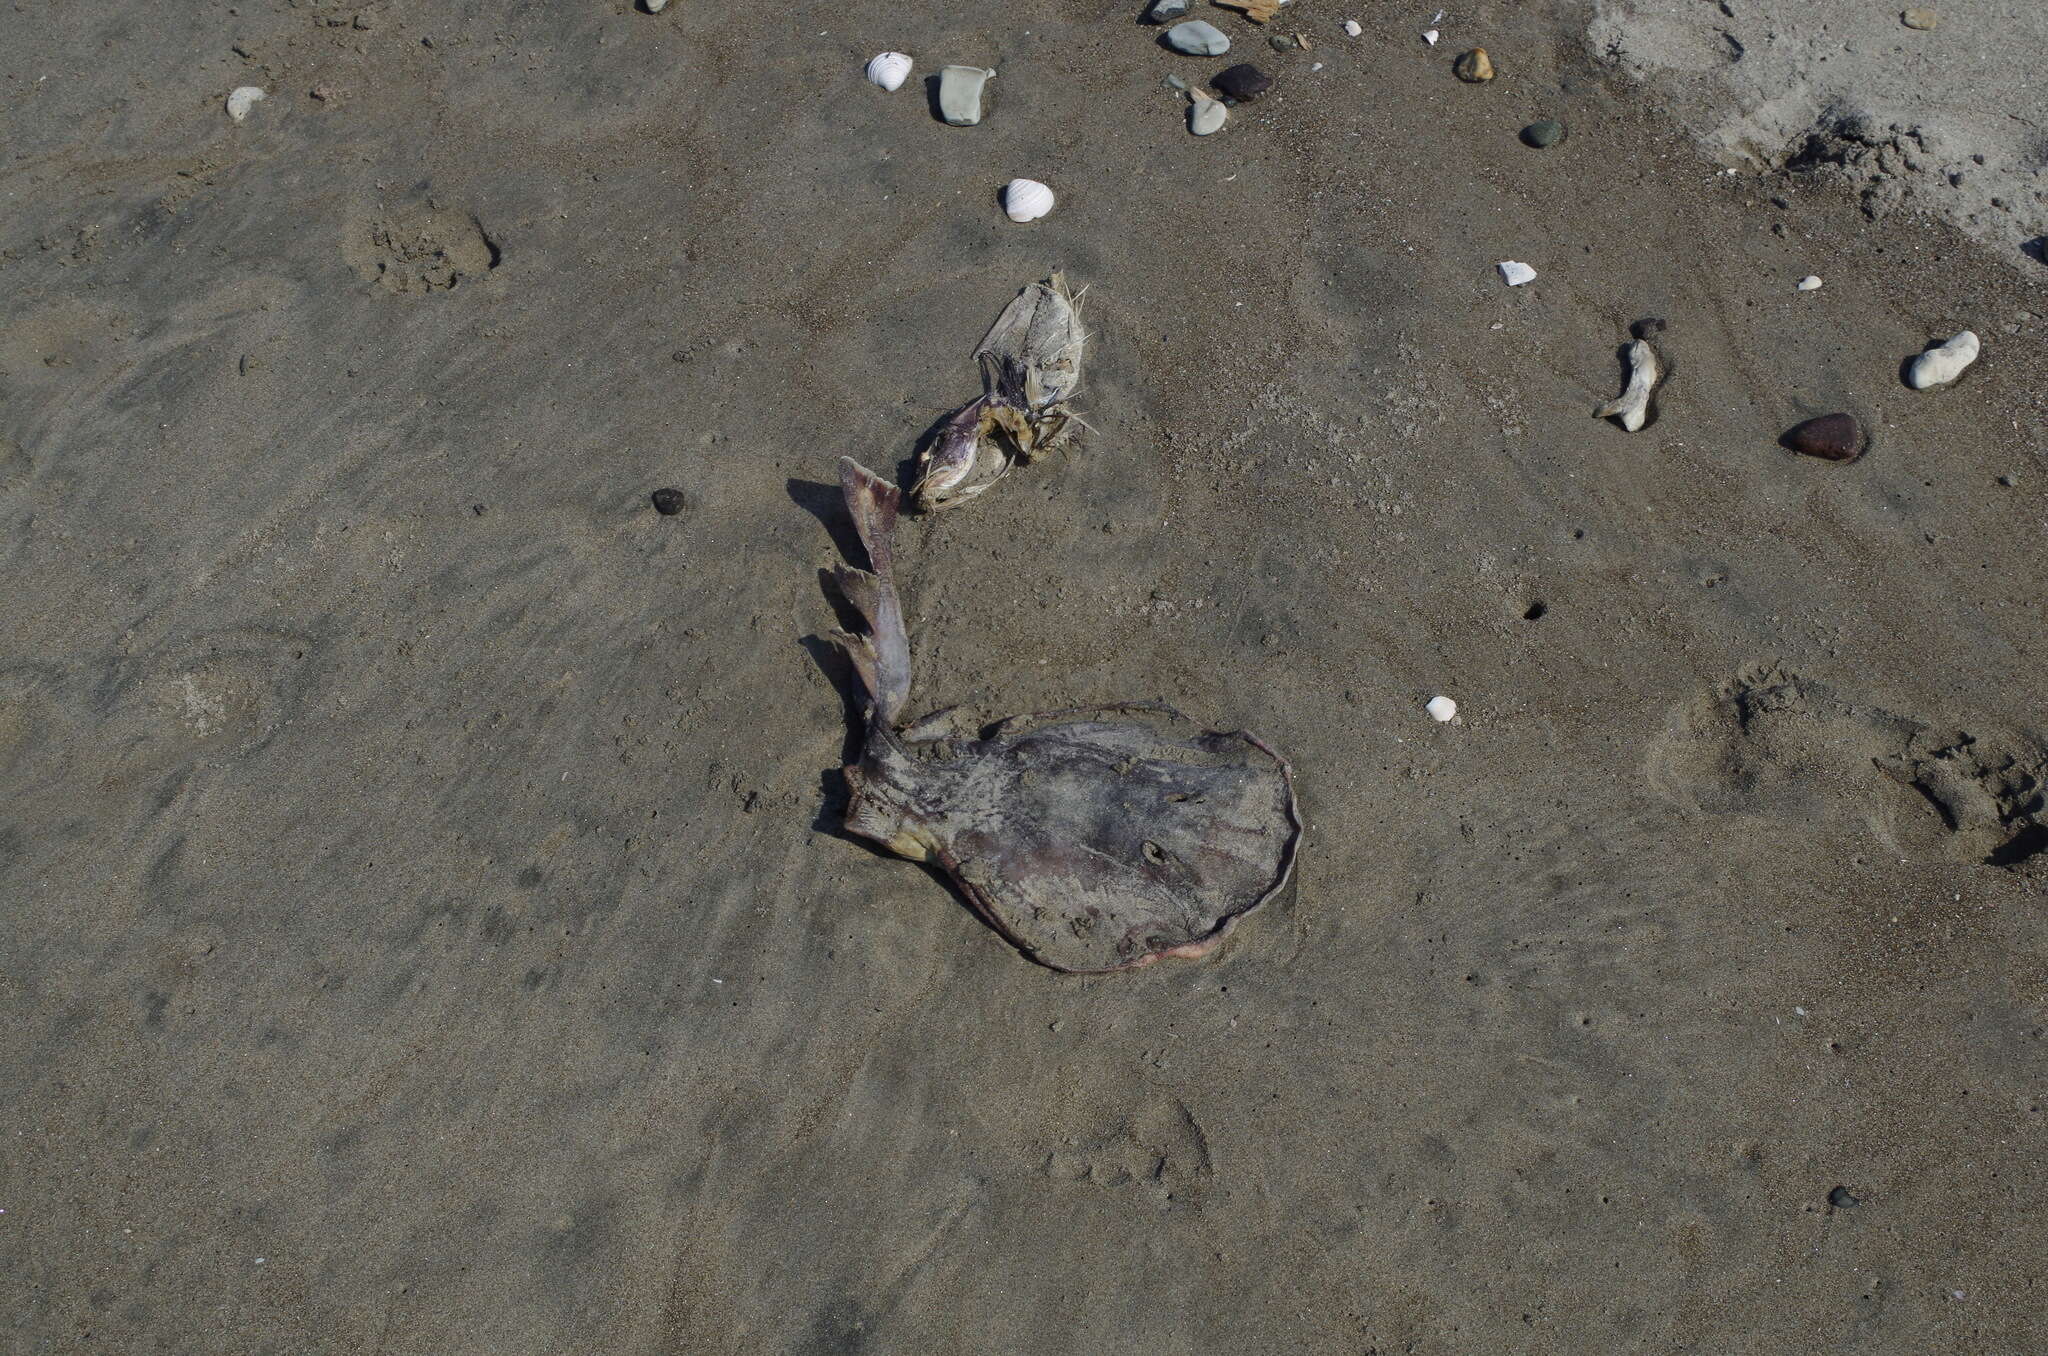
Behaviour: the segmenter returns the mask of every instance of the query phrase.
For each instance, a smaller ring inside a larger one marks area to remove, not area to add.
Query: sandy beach
[[[1228,55],[1173,52],[1138,0],[951,5],[467,0],[19,1],[0,16],[0,1025],[0,1350],[25,1353],[1410,1353],[1985,1354],[2048,1351],[2048,256],[2048,10],[2026,0],[1942,4],[1928,29],[1863,0],[1489,0],[1462,8],[1296,0],[1265,26],[1203,1]],[[1060,269],[1085,295],[1084,435],[958,508],[904,517],[896,541],[919,713],[957,705],[973,723],[1069,707],[1162,699],[1214,730],[1252,730],[1291,760],[1304,828],[1294,879],[1205,958],[1080,978],[1020,958],[933,872],[849,836],[842,773],[860,738],[825,571],[849,545],[838,458],[908,484],[938,422],[982,392],[970,353],[1019,289]],[[1274,78],[1214,136],[1190,136],[1186,95],[1238,61]],[[1643,320],[1662,372],[1640,432],[1600,417]],[[926,81],[951,62],[995,70],[980,125],[943,124]],[[1794,424],[1849,413],[1868,450],[1833,462],[1781,445]],[[1953,383],[1910,390],[1909,360],[1965,329],[1982,353]],[[1050,215],[1013,224],[998,196],[1018,176],[1054,189]],[[894,93],[862,76],[889,49],[917,63]],[[1451,65],[1478,46],[1498,73],[1466,84]]]

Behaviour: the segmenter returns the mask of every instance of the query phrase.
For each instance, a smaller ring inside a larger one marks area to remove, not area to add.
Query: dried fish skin
[[[921,511],[934,511],[962,504],[982,493],[1007,474],[1015,459],[1014,451],[996,441],[997,422],[991,397],[983,396],[951,416],[928,447],[920,454],[918,478],[911,490],[912,500]]]
[[[1064,405],[1078,391],[1087,338],[1077,300],[1069,290],[1063,274],[1055,273],[1048,280],[1028,285],[1004,310],[972,355],[982,370],[986,394],[1023,411],[1032,428],[1031,446],[1018,449],[1026,458],[1065,430]],[[1059,430],[1039,428],[1056,420]]]
[[[1028,958],[1057,971],[1099,973],[1141,967],[1166,956],[1199,957],[1213,949],[1241,917],[1281,890],[1290,878],[1302,833],[1290,766],[1251,733],[1206,731],[1164,705],[1138,705],[1054,712],[1005,720],[979,739],[914,741],[900,729],[910,673],[908,644],[891,575],[889,540],[899,493],[847,458],[840,468],[846,500],[874,569],[840,568],[842,586],[867,623],[866,635],[838,635],[869,693],[860,762],[843,770],[851,792],[847,831],[944,870],[978,917]]]

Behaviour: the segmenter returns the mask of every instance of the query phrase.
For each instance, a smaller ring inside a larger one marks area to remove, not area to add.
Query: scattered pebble
[[[1667,327],[1667,323],[1664,319],[1656,317],[1646,317],[1633,322],[1630,331],[1633,338],[1646,340],[1663,332]]]
[[[1422,36],[1424,40],[1428,45],[1432,46],[1436,45],[1440,37],[1439,31],[1435,29],[1430,29],[1423,32]]]
[[[1530,147],[1540,149],[1550,147],[1565,138],[1566,130],[1562,123],[1553,119],[1543,119],[1530,124],[1523,129],[1520,135],[1521,140]]]
[[[1901,15],[1901,21],[1908,28],[1925,31],[1936,28],[1939,21],[1938,13],[1933,8],[1916,7],[1905,9]]]
[[[1807,275],[1798,282],[1797,290],[1801,292],[1808,292],[1820,289],[1823,285],[1823,280],[1817,275]]]
[[[1448,723],[1456,718],[1458,710],[1458,702],[1447,696],[1439,695],[1431,698],[1425,705],[1426,712],[1439,723]]]
[[[1508,286],[1513,287],[1522,285],[1534,280],[1538,273],[1526,263],[1511,260],[1500,262],[1497,266],[1501,276]]]
[[[1492,80],[1496,74],[1488,53],[1484,48],[1474,48],[1458,57],[1453,64],[1453,71],[1459,79],[1468,83],[1482,83]]]
[[[866,78],[872,83],[888,91],[895,91],[903,85],[913,67],[913,59],[905,54],[891,51],[882,53],[874,57],[866,66]]]
[[[1930,348],[1914,359],[1907,375],[1907,385],[1917,390],[1952,381],[1979,357],[1980,341],[1972,331],[1964,330],[1942,344]]]
[[[1205,21],[1195,20],[1177,24],[1166,33],[1167,41],[1175,49],[1188,55],[1209,56],[1221,56],[1230,48],[1230,39],[1213,25]]]
[[[1177,74],[1168,74],[1163,81],[1166,86],[1179,91],[1186,91],[1190,89],[1189,83],[1183,78]]]
[[[684,492],[680,488],[666,487],[653,491],[650,497],[653,506],[661,516],[674,516],[680,513],[686,505],[687,500]]]
[[[1831,1190],[1828,1197],[1829,1206],[1839,1209],[1854,1208],[1862,1203],[1860,1199],[1851,1194],[1845,1186],[1838,1185]]]
[[[642,0],[642,5],[645,11],[650,14],[658,14],[664,10],[670,0]]]
[[[1251,100],[1271,88],[1273,78],[1249,63],[1243,63],[1231,67],[1218,74],[1210,84],[1228,98],[1239,100]]]
[[[1156,0],[1149,10],[1146,16],[1149,22],[1162,25],[1186,15],[1190,8],[1190,0]]]
[[[226,111],[231,120],[237,123],[243,122],[255,104],[267,97],[265,91],[259,87],[251,86],[236,87],[226,99]]]
[[[1197,96],[1192,103],[1189,114],[1189,129],[1196,136],[1207,136],[1222,129],[1227,121],[1228,109],[1221,101]]]
[[[981,121],[983,96],[986,84],[995,74],[993,70],[961,65],[948,65],[941,70],[938,100],[942,119],[951,126],[975,126]]]
[[[1343,24],[1343,28],[1347,35],[1355,38],[1362,35],[1362,27],[1357,20],[1346,20]]]
[[[1276,51],[1283,51],[1293,49],[1297,45],[1293,37],[1280,34],[1271,34],[1268,39],[1269,46]]]
[[[1020,178],[1009,182],[1004,191],[1004,209],[1013,222],[1024,223],[1044,217],[1053,209],[1055,198],[1053,191],[1041,182]]]
[[[1801,454],[1827,460],[1841,462],[1854,461],[1865,449],[1865,436],[1857,420],[1847,413],[1835,413],[1802,422],[1788,431],[1783,440],[1785,446]]]

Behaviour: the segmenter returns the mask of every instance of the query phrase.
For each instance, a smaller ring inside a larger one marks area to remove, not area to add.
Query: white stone
[[[1042,218],[1052,210],[1055,202],[1055,195],[1048,186],[1037,181],[1019,178],[1011,181],[1004,189],[1004,204],[1006,212],[1013,221],[1023,223]]]
[[[1355,38],[1362,35],[1362,27],[1357,20],[1346,20],[1343,24],[1344,31],[1350,36]]]
[[[243,86],[232,91],[226,101],[226,112],[233,122],[239,123],[245,120],[255,103],[266,98],[266,92],[258,86]]]
[[[1525,263],[1511,260],[1500,262],[1497,266],[1504,281],[1511,287],[1525,284],[1535,279],[1537,275],[1536,270]]]
[[[1822,279],[1816,275],[1807,275],[1798,282],[1797,289],[1802,292],[1814,291],[1820,289],[1823,285]]]
[[[1930,348],[1914,359],[1907,376],[1907,385],[1917,390],[1952,381],[1979,357],[1980,341],[1974,332],[1964,330],[1942,344]]]
[[[1201,20],[1192,20],[1175,25],[1166,34],[1167,41],[1175,49],[1185,54],[1203,56],[1221,56],[1230,48],[1230,38],[1213,25]]]
[[[648,14],[658,14],[664,10],[670,0],[642,0],[643,7]]]
[[[872,83],[887,91],[895,91],[901,87],[910,73],[914,64],[912,58],[904,53],[889,51],[876,55],[866,66],[866,78]]]
[[[1426,712],[1439,723],[1448,723],[1456,718],[1458,711],[1458,703],[1448,696],[1438,695],[1430,699],[1425,706]]]
[[[1432,46],[1436,45],[1440,37],[1439,31],[1435,29],[1431,29],[1423,32],[1422,37],[1427,44]]]
[[[1211,135],[1224,127],[1228,117],[1228,108],[1220,101],[1198,96],[1191,106],[1189,116],[1189,128],[1194,135],[1201,136]]]

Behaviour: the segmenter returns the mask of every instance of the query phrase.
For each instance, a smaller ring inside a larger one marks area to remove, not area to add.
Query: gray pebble
[[[1228,110],[1222,102],[1198,96],[1191,106],[1189,116],[1189,129],[1196,136],[1206,136],[1222,129],[1227,120]]]
[[[1564,138],[1567,131],[1561,122],[1551,119],[1545,119],[1531,123],[1522,130],[1521,138],[1525,144],[1533,148],[1546,148],[1556,144]]]
[[[1296,49],[1297,45],[1289,35],[1274,34],[1268,37],[1270,47],[1276,51],[1284,51]]]
[[[1187,91],[1190,87],[1188,81],[1176,74],[1168,74],[1165,78],[1163,83],[1168,87],[1180,91]]]
[[[1145,16],[1148,21],[1155,24],[1164,24],[1179,18],[1190,10],[1190,0],[1156,0]]]
[[[938,100],[942,118],[948,124],[958,126],[976,125],[981,121],[983,92],[994,72],[983,68],[959,65],[948,65],[941,70]]]
[[[1230,39],[1209,22],[1196,20],[1181,23],[1168,30],[1166,35],[1168,43],[1177,50],[1186,54],[1202,56],[1221,56],[1229,50]]]

